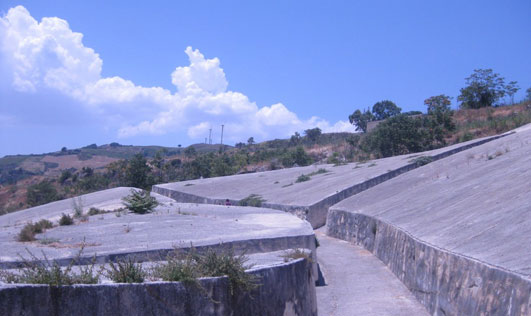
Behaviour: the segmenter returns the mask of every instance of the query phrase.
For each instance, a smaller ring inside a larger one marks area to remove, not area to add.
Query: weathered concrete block
[[[311,271],[311,263],[304,259],[299,259],[284,264],[252,270],[248,272],[259,277],[261,286],[247,294],[231,295],[229,280],[225,277],[200,279],[201,288],[185,285],[179,282],[156,282],[136,284],[106,284],[51,287],[46,285],[10,285],[0,286],[0,315],[10,316],[27,315],[75,315],[79,316],[90,315],[122,315],[126,316],[141,315],[272,315],[317,315],[316,300],[314,282]]]

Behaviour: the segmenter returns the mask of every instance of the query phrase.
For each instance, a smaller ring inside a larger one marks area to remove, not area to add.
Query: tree
[[[504,78],[498,74],[494,73],[492,69],[475,69],[473,74],[469,77],[465,79],[467,86],[459,90],[461,94],[458,97],[458,101],[461,101],[461,108],[477,109],[484,107],[489,107],[494,105],[502,98],[503,98],[506,92],[504,82]]]
[[[526,98],[528,101],[531,101],[531,87],[527,89],[526,92],[527,93]]]
[[[61,151],[62,153],[66,153],[67,152],[67,148],[66,147],[62,147]]]
[[[243,149],[245,147],[245,143],[241,142],[238,143],[237,144],[236,142],[235,147],[239,149]]]
[[[128,164],[126,169],[125,176],[126,185],[128,186],[145,189],[149,189],[152,184],[150,175],[151,169],[147,163],[147,161],[141,153],[137,153],[134,157],[129,160]]]
[[[514,104],[514,96],[520,88],[517,84],[517,82],[515,81],[511,81],[505,86],[506,94],[510,96],[511,102],[511,104]]]
[[[316,127],[312,129],[308,129],[304,131],[305,134],[308,138],[310,140],[313,142],[316,142],[322,133],[321,129],[317,127]]]
[[[383,120],[397,115],[401,113],[401,108],[397,106],[394,102],[388,100],[384,100],[376,103],[373,105],[372,112],[374,116],[375,120]]]
[[[367,132],[367,123],[374,120],[374,116],[370,110],[368,109],[363,112],[363,114],[359,109],[350,115],[349,114],[349,119],[350,123],[356,126],[356,131],[360,131]]]
[[[251,137],[247,140],[248,146],[252,146],[255,142],[254,137]]]
[[[294,135],[291,136],[290,140],[290,144],[293,145],[298,145],[300,143],[301,139],[301,135],[297,132],[295,132]]]
[[[431,114],[439,112],[444,112],[451,111],[450,107],[451,103],[451,99],[450,97],[443,94],[437,96],[433,96],[425,100],[424,99],[424,103],[427,107],[427,110],[428,114]]]

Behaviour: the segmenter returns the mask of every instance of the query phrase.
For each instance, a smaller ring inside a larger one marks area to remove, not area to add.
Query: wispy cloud
[[[103,61],[94,50],[84,46],[82,33],[73,32],[66,21],[56,17],[43,18],[40,22],[36,21],[24,7],[18,6],[11,9],[0,20],[0,46],[2,62],[6,69],[1,74],[4,78],[0,82],[9,84],[9,88],[22,93],[38,94],[50,91],[70,97],[85,111],[98,114],[108,122],[119,137],[125,138],[148,134],[157,135],[172,132],[181,132],[193,140],[204,139],[210,127],[225,124],[229,141],[237,142],[250,136],[260,139],[289,136],[295,132],[317,126],[326,131],[354,131],[353,126],[344,120],[331,124],[320,117],[301,118],[281,103],[260,107],[242,93],[228,90],[228,82],[219,58],[208,59],[197,49],[188,46],[185,51],[189,59],[189,65],[177,67],[170,76],[177,90],[173,91],[159,87],[143,87],[121,77],[101,77]]]

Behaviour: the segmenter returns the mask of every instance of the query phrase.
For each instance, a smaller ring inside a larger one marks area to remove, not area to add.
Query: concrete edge
[[[327,235],[358,244],[370,251],[392,270],[392,271],[427,309],[432,315],[482,315],[486,314],[507,315],[528,315],[531,311],[531,279],[527,276],[457,253],[446,250],[418,239],[408,232],[385,221],[360,213],[354,213],[341,209],[331,209],[328,214]]]
[[[199,253],[202,253],[211,248],[216,249],[233,249],[236,255],[244,253],[249,254],[269,252],[297,248],[303,248],[312,250],[312,257],[315,257],[315,235],[312,231],[312,234],[304,235],[263,238],[250,239],[212,244],[211,245],[193,246]],[[77,265],[100,264],[111,262],[132,257],[138,262],[153,261],[159,261],[167,256],[175,248],[164,248],[160,249],[154,249],[142,251],[128,252],[122,252],[91,256],[80,256],[77,260],[75,256],[49,260],[54,261],[61,266],[68,266],[75,259]],[[24,261],[0,261],[0,269],[11,269],[24,267]],[[188,251],[193,247],[178,247],[179,250]],[[254,250],[249,252],[249,249]]]
[[[285,263],[256,269],[246,272],[259,277],[260,287],[246,294],[234,292],[227,277],[199,278],[200,288],[179,282],[150,282],[134,284],[111,284],[77,285],[55,287],[46,285],[12,285],[0,286],[0,315],[7,315],[129,315],[261,315],[317,315],[316,297],[310,262],[306,259],[299,259]],[[283,287],[277,287],[280,282]]]

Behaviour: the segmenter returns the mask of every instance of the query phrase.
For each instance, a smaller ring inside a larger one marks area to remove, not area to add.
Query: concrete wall
[[[156,282],[136,284],[107,284],[52,287],[45,285],[18,285],[0,286],[0,315],[74,315],[78,316],[91,315],[122,315],[126,316],[139,315],[267,315],[275,316],[280,315],[290,316],[295,315],[317,315],[315,288],[311,274],[311,264],[305,259],[300,259],[280,265],[253,270],[249,272],[260,277],[261,286],[249,294],[231,296],[227,277],[200,279],[203,290],[177,282]],[[211,299],[204,294],[210,295]]]
[[[327,219],[327,232],[329,236],[353,242],[362,246],[373,253],[388,266],[391,270],[410,290],[432,315],[531,315],[531,280],[510,271],[454,253],[440,249],[416,239],[408,233],[381,220],[366,215],[331,209]]]

